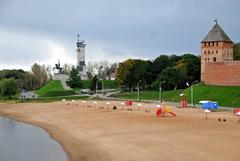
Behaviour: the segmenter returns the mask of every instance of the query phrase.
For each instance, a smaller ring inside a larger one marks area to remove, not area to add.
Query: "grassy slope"
[[[35,92],[40,96],[42,97],[46,97],[61,96],[70,95],[74,94],[74,92],[70,90],[64,90],[62,86],[60,81],[58,80],[53,80],[51,81],[44,86]]]
[[[231,106],[233,107],[240,106],[240,87],[230,87],[216,86],[212,86],[206,85],[199,83],[200,84],[195,84],[193,87],[194,98],[194,102],[197,103],[201,100],[205,100],[216,101],[218,102],[220,106]],[[185,93],[187,97],[188,102],[190,102],[191,93],[191,89],[189,88],[184,90],[166,91],[162,92],[162,98],[166,97],[168,101],[172,101],[177,102],[180,100],[179,94],[181,93]],[[159,96],[159,92],[157,91],[144,91],[140,92],[140,98],[144,100],[158,100]],[[134,93],[123,93],[117,96],[118,97],[122,98],[135,99],[137,98],[137,92],[132,92]]]

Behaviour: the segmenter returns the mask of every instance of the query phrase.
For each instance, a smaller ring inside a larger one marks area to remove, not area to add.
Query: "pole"
[[[191,84],[191,104],[193,107],[193,86]]]
[[[138,82],[138,96],[137,100],[140,101],[140,95],[139,97],[140,92],[140,88],[139,84],[141,81],[140,79]]]
[[[104,80],[102,78],[102,92],[104,96]]]
[[[98,99],[98,92],[97,94],[98,84],[98,80],[96,80],[96,96]]]
[[[197,83],[199,81],[197,80],[191,83],[191,105],[194,106],[194,102],[193,89],[193,84]]]
[[[140,89],[139,88],[139,81],[138,83],[138,99],[136,100],[140,101],[139,94]]]
[[[162,100],[161,91],[161,84],[160,82],[159,89],[159,99],[160,105],[162,103],[161,98]]]
[[[162,101],[162,95],[161,92],[162,94],[162,90],[161,86],[164,82],[165,84],[165,81],[163,81],[159,83],[159,102],[161,105]]]

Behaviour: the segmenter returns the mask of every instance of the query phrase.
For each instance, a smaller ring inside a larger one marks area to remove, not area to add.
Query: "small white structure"
[[[22,99],[33,99],[37,97],[37,96],[34,91],[24,91],[21,93],[19,98]]]

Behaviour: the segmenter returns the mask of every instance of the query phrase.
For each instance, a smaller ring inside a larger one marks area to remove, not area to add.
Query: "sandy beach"
[[[70,161],[194,161],[239,161],[240,133],[240,124],[237,117],[230,112],[212,112],[208,114],[208,120],[205,119],[205,113],[200,109],[190,109],[192,108],[181,109],[174,107],[170,107],[172,112],[176,113],[176,117],[169,115],[162,117],[155,117],[156,104],[146,104],[144,102],[140,108],[136,104],[132,106],[133,111],[128,111],[126,107],[119,105],[122,102],[110,101],[108,106],[105,101],[98,101],[95,105],[92,100],[85,103],[81,101],[77,101],[73,104],[72,102],[40,103],[7,104],[3,103],[0,104],[0,115],[41,127],[47,131],[52,137],[60,143],[67,154]],[[111,110],[114,105],[119,109]],[[101,110],[99,107],[105,107]],[[221,121],[217,121],[220,117]]]

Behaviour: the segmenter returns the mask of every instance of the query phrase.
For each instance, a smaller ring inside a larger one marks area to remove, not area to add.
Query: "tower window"
[[[218,54],[218,50],[216,50],[216,54]]]
[[[213,62],[216,62],[216,57],[213,57]]]
[[[218,42],[216,42],[216,46],[218,46]]]
[[[204,51],[204,54],[206,54],[206,51]]]

